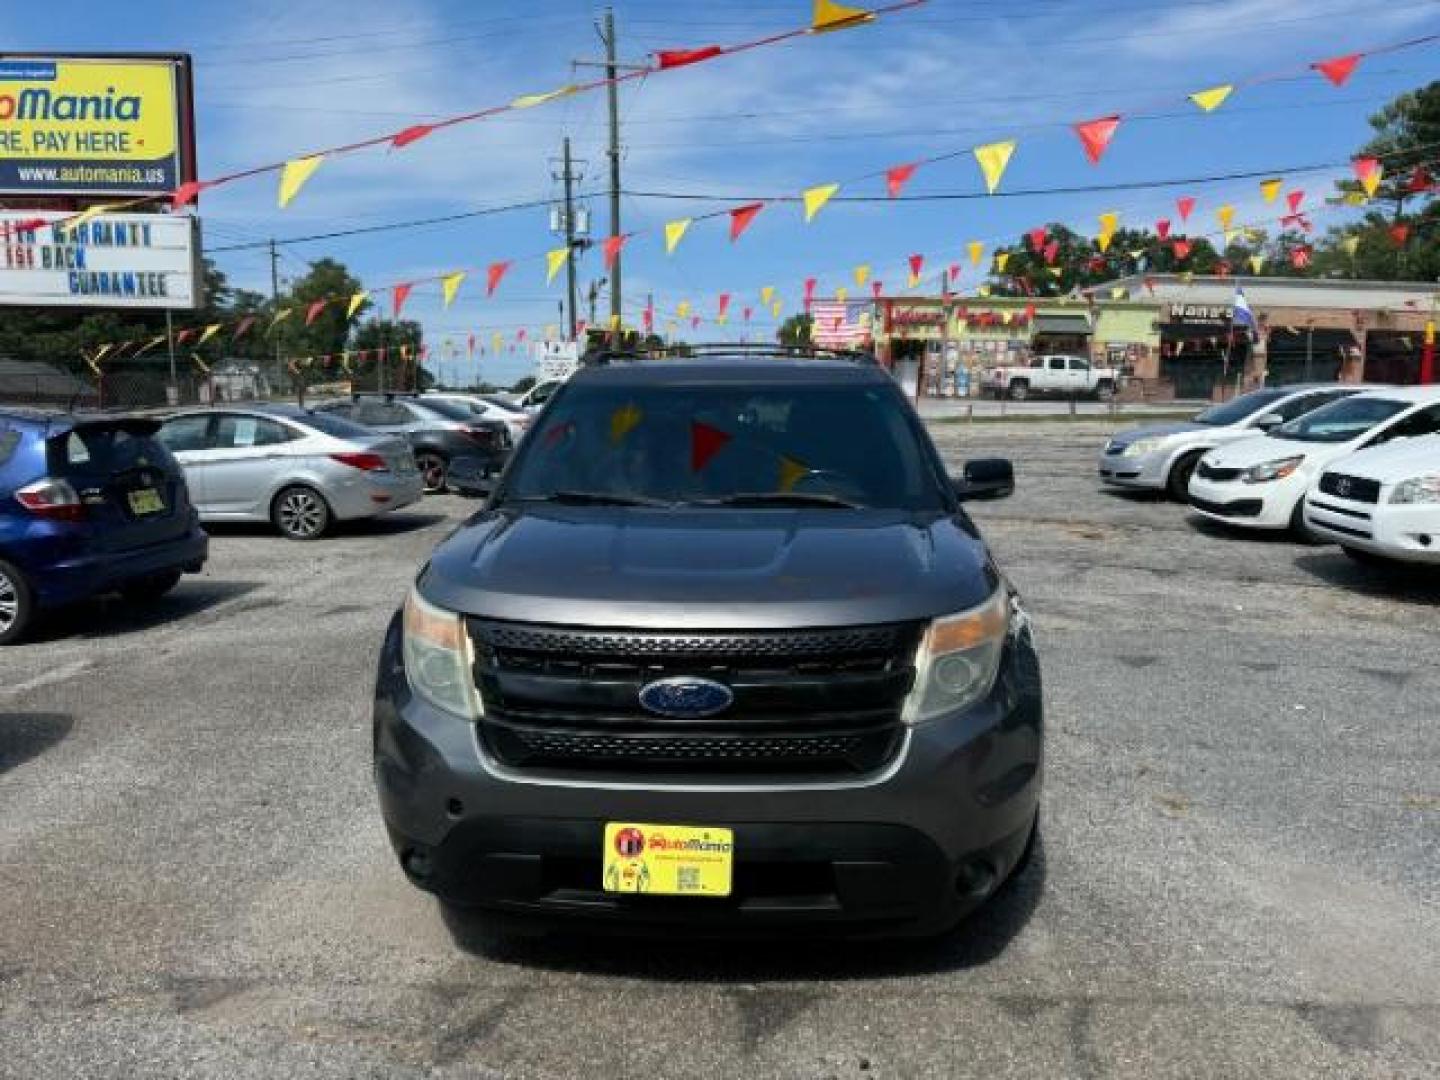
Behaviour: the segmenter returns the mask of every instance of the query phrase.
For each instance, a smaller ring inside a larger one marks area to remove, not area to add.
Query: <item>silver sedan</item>
[[[238,405],[179,413],[166,420],[158,436],[183,467],[190,496],[204,522],[269,521],[287,538],[306,540],[322,536],[334,521],[371,517],[412,504],[422,497],[424,483],[405,439],[379,435],[342,418],[282,405]]]

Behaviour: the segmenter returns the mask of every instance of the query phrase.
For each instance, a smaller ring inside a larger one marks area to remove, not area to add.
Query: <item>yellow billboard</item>
[[[160,194],[172,191],[193,174],[190,125],[188,61],[182,57],[129,58],[16,56],[0,54],[0,192],[38,195]]]

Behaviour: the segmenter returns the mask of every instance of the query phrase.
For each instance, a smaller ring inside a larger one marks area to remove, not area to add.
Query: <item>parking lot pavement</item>
[[[369,781],[368,695],[381,632],[418,562],[471,505],[448,497],[316,544],[292,544],[256,529],[216,535],[208,570],[144,616],[97,603],[59,620],[39,644],[0,651],[0,1075],[9,1077],[614,1076],[657,1077],[1422,1077],[1440,1074],[1440,726],[1436,722],[1440,582],[1355,568],[1334,549],[1231,536],[1195,525],[1177,505],[1098,491],[1091,473],[1102,424],[937,425],[948,460],[1003,452],[1018,461],[1019,492],[974,512],[1035,614],[1045,670],[1050,735],[1043,852],[1026,876],[952,939],[927,945],[702,947],[686,942],[552,940],[487,954],[452,938],[434,909],[392,866]]]

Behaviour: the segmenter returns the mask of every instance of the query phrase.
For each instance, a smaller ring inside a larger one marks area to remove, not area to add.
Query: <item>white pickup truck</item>
[[[1061,355],[1043,355],[1032,358],[1027,367],[997,367],[986,372],[983,384],[984,390],[995,398],[1007,396],[1014,400],[1024,400],[1035,395],[1054,394],[1070,397],[1090,396],[1100,400],[1108,400],[1113,397],[1119,384],[1119,373],[1113,368],[1093,368],[1088,360],[1081,357]]]

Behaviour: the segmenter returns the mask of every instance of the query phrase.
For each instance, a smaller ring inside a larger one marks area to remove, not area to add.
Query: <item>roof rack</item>
[[[582,366],[596,367],[665,359],[684,359],[728,355],[740,355],[752,357],[772,357],[788,359],[836,360],[865,365],[878,365],[874,354],[862,350],[831,348],[809,345],[789,345],[765,343],[687,343],[682,345],[654,349],[599,349],[587,353],[579,359]]]

